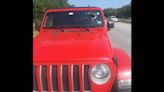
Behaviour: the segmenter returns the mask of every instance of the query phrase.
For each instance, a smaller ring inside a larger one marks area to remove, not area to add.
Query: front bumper
[[[132,88],[129,88],[125,89],[118,89],[118,92],[132,92],[131,89]]]
[[[131,88],[131,79],[127,79],[129,80],[119,80],[118,83],[118,88],[121,89],[127,89]]]
[[[118,92],[131,92],[131,79],[127,79],[129,80],[119,80],[118,83]]]

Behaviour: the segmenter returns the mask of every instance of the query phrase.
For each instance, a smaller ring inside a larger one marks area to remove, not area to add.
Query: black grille
[[[80,66],[81,65],[70,65],[72,66],[66,65],[60,65],[62,66],[54,65],[49,66],[45,65],[40,65],[39,67],[37,66],[33,66],[33,91],[38,91],[39,85],[41,89],[39,90],[44,91],[51,91],[49,90],[56,91],[70,91],[71,87],[70,89],[70,81],[72,81],[72,88],[73,86],[72,90],[75,91],[80,91],[81,87],[83,87],[82,89],[85,91],[91,91],[89,76],[89,72],[90,66],[88,65],[84,65],[82,66],[84,67],[80,68]],[[82,73],[83,82],[83,84],[80,84],[80,75],[82,74],[79,74]],[[50,76],[49,81],[51,82],[48,82],[48,76]],[[68,73],[71,73],[72,77],[68,75],[70,74]],[[41,84],[39,84],[38,85],[38,81],[40,81]],[[60,77],[61,81],[60,82],[58,77]],[[51,71],[49,72],[48,73],[48,68]],[[80,69],[83,69],[82,70],[82,72],[81,71],[80,73]],[[37,73],[38,70],[41,73]],[[52,87],[47,87],[50,85]],[[69,67],[72,67],[70,70]],[[71,80],[68,79],[70,78]],[[50,83],[49,85],[47,84]],[[59,71],[60,69],[60,73]],[[38,75],[39,74],[41,75]],[[62,85],[59,85],[60,84]],[[49,89],[50,88],[52,89]]]
[[[33,90],[36,91],[38,90],[37,83],[37,67],[35,66],[33,66]]]
[[[79,66],[78,65],[74,65],[73,68],[73,87],[74,91],[79,91],[80,90],[80,86],[79,73]]]
[[[58,72],[57,67],[57,65],[52,65],[52,69],[51,76],[52,74],[51,78],[52,76],[52,82],[51,80],[52,84],[52,90],[55,91],[59,91],[58,88],[58,79],[57,72],[58,74],[57,70]]]
[[[87,66],[84,66],[84,90],[86,91],[90,90],[90,85],[89,76],[88,78],[89,74],[89,70],[90,66],[89,65],[85,65]]]
[[[45,65],[44,64],[41,68],[41,77],[42,83],[43,91],[48,91],[48,87],[47,78],[47,66]]]
[[[63,65],[62,70],[62,78],[63,82],[62,83],[64,92],[65,91],[71,91],[69,90],[69,86],[68,73],[68,66],[67,65]]]

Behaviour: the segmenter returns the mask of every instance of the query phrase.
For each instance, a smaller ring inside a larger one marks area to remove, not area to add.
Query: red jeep
[[[38,36],[33,39],[33,91],[44,92],[69,92],[67,91],[74,92],[74,91],[81,92],[116,92],[124,90],[126,91],[131,89],[131,60],[125,52],[117,48],[113,48],[108,38],[107,34],[107,30],[110,30],[109,22],[106,21],[103,12],[101,8],[95,7],[75,7],[73,8],[63,8],[57,9],[47,10],[44,16],[40,26],[40,32]]]

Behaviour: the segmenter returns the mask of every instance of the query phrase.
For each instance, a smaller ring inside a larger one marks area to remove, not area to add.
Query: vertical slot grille
[[[58,65],[53,65],[49,66],[45,65],[40,65],[40,67],[38,66],[33,66],[33,91],[39,91],[39,88],[42,91],[48,91],[52,90],[53,92],[66,91],[64,92],[73,91],[78,92],[82,90],[87,91],[91,91],[91,89],[89,77],[89,72],[90,66],[88,65],[83,65],[82,69],[80,66],[81,65],[70,65],[72,66],[65,65],[61,65],[60,69]],[[49,84],[48,86],[48,76],[50,77]],[[82,83],[79,81],[81,81],[80,78],[82,78]],[[72,67],[71,69],[68,67]],[[47,89],[49,88],[50,90]],[[49,69],[51,70],[48,70]],[[81,76],[83,77],[80,77]],[[52,87],[49,87],[50,86]],[[62,90],[59,90],[60,89]],[[71,89],[73,90],[70,90]]]
[[[79,66],[78,65],[74,65],[73,68],[73,87],[74,91],[79,91],[80,89],[80,84],[79,79],[80,81],[79,76]]]
[[[63,91],[69,91],[69,86],[68,73],[68,66],[67,65],[63,65],[62,68],[62,79]]]
[[[47,66],[46,65],[42,65],[41,68],[41,73],[42,87],[43,92],[44,91],[48,91],[48,87],[47,76]]]
[[[85,65],[84,68],[84,91],[88,91],[91,90],[90,87],[89,74],[89,70],[90,66],[89,65]]]
[[[37,67],[35,66],[33,66],[33,90],[36,91],[38,90],[38,88],[37,85],[38,87],[37,82]]]
[[[58,88],[58,76],[57,78],[58,74],[57,76],[58,72],[57,73],[58,69],[57,71],[57,65],[52,65],[52,66],[51,70],[52,68],[51,72],[52,84],[52,90],[55,91],[59,91]]]

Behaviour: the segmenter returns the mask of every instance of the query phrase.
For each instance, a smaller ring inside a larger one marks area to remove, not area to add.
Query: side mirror
[[[41,24],[39,24],[38,32],[39,31],[40,33],[40,30]]]
[[[110,31],[111,28],[114,28],[114,22],[110,20],[107,20],[107,26],[108,30],[106,31]]]
[[[36,24],[36,30],[40,32],[40,28],[41,24]]]

